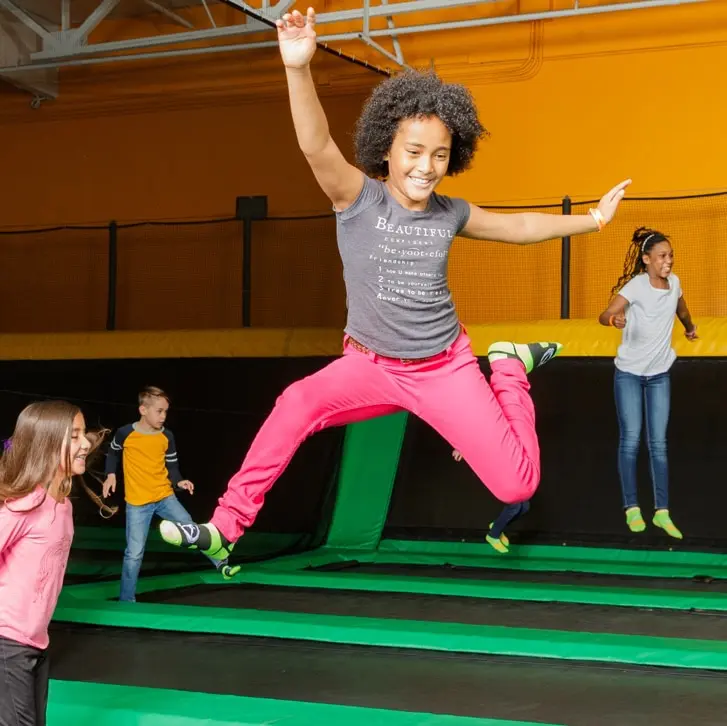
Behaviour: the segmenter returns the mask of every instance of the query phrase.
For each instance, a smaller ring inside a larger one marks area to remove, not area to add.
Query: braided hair
[[[639,227],[634,233],[625,259],[623,272],[615,286],[611,289],[612,296],[615,296],[624,285],[639,274],[646,272],[646,267],[643,261],[643,255],[648,254],[655,245],[665,241],[670,241],[668,236],[656,230],[645,227]]]

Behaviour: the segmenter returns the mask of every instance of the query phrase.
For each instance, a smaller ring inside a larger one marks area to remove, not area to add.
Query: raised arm
[[[297,10],[276,21],[280,52],[286,72],[291,110],[298,143],[308,162],[320,186],[337,210],[341,211],[353,203],[361,191],[364,180],[363,173],[347,161],[331,137],[327,120],[316,91],[310,69],[310,62],[316,50],[315,11],[309,7],[306,18]]]
[[[519,213],[505,214],[488,212],[474,205],[470,205],[470,218],[461,233],[463,237],[518,244],[531,244],[552,239],[598,231],[611,221],[621,200],[624,196],[626,187],[631,183],[630,179],[622,182],[613,188],[601,199],[597,208],[586,214],[580,215],[560,215],[540,213]]]

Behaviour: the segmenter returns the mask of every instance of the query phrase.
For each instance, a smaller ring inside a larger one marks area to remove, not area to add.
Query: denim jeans
[[[49,673],[49,661],[47,652],[0,637],[0,726],[45,726],[48,695]]]
[[[621,482],[624,508],[638,505],[637,494],[637,463],[643,419],[645,414],[647,443],[655,509],[668,509],[668,491],[667,430],[670,408],[670,372],[650,376],[639,376],[616,369],[614,383],[615,399],[620,435],[618,453],[618,469]]]
[[[148,534],[154,514],[160,518],[185,524],[194,522],[192,518],[174,494],[159,501],[144,505],[126,505],[126,546],[122,569],[119,601],[135,602],[136,587],[141,567]]]

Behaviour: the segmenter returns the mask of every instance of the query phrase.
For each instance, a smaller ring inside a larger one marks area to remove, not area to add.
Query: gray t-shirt
[[[449,252],[453,239],[469,220],[469,205],[465,200],[432,194],[426,211],[410,211],[401,206],[389,192],[384,182],[366,177],[362,192],[351,206],[336,214],[338,245],[342,260],[347,296],[348,317],[345,332],[378,354],[398,358],[425,358],[441,352],[454,342],[461,330],[447,281],[447,268]]]
[[[628,302],[625,312],[626,324],[622,334],[622,342],[618,349],[615,364],[619,370],[639,376],[651,376],[660,374],[669,370],[676,359],[676,353],[672,346],[672,338],[674,322],[679,299],[683,295],[680,281],[676,274],[670,274],[668,278],[669,285],[668,289],[655,288],[651,285],[648,274],[642,272],[630,280],[619,292]]]

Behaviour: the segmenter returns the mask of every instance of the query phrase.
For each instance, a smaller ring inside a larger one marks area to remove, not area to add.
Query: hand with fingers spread
[[[280,51],[283,62],[286,68],[293,68],[297,69],[304,68],[309,64],[316,50],[315,12],[312,8],[308,8],[306,17],[296,10],[291,13],[287,13],[281,18],[276,21]]]
[[[627,179],[614,187],[601,198],[597,208],[603,219],[603,224],[608,224],[613,218],[617,210],[619,204],[624,197],[626,188],[632,183],[632,179]]]

